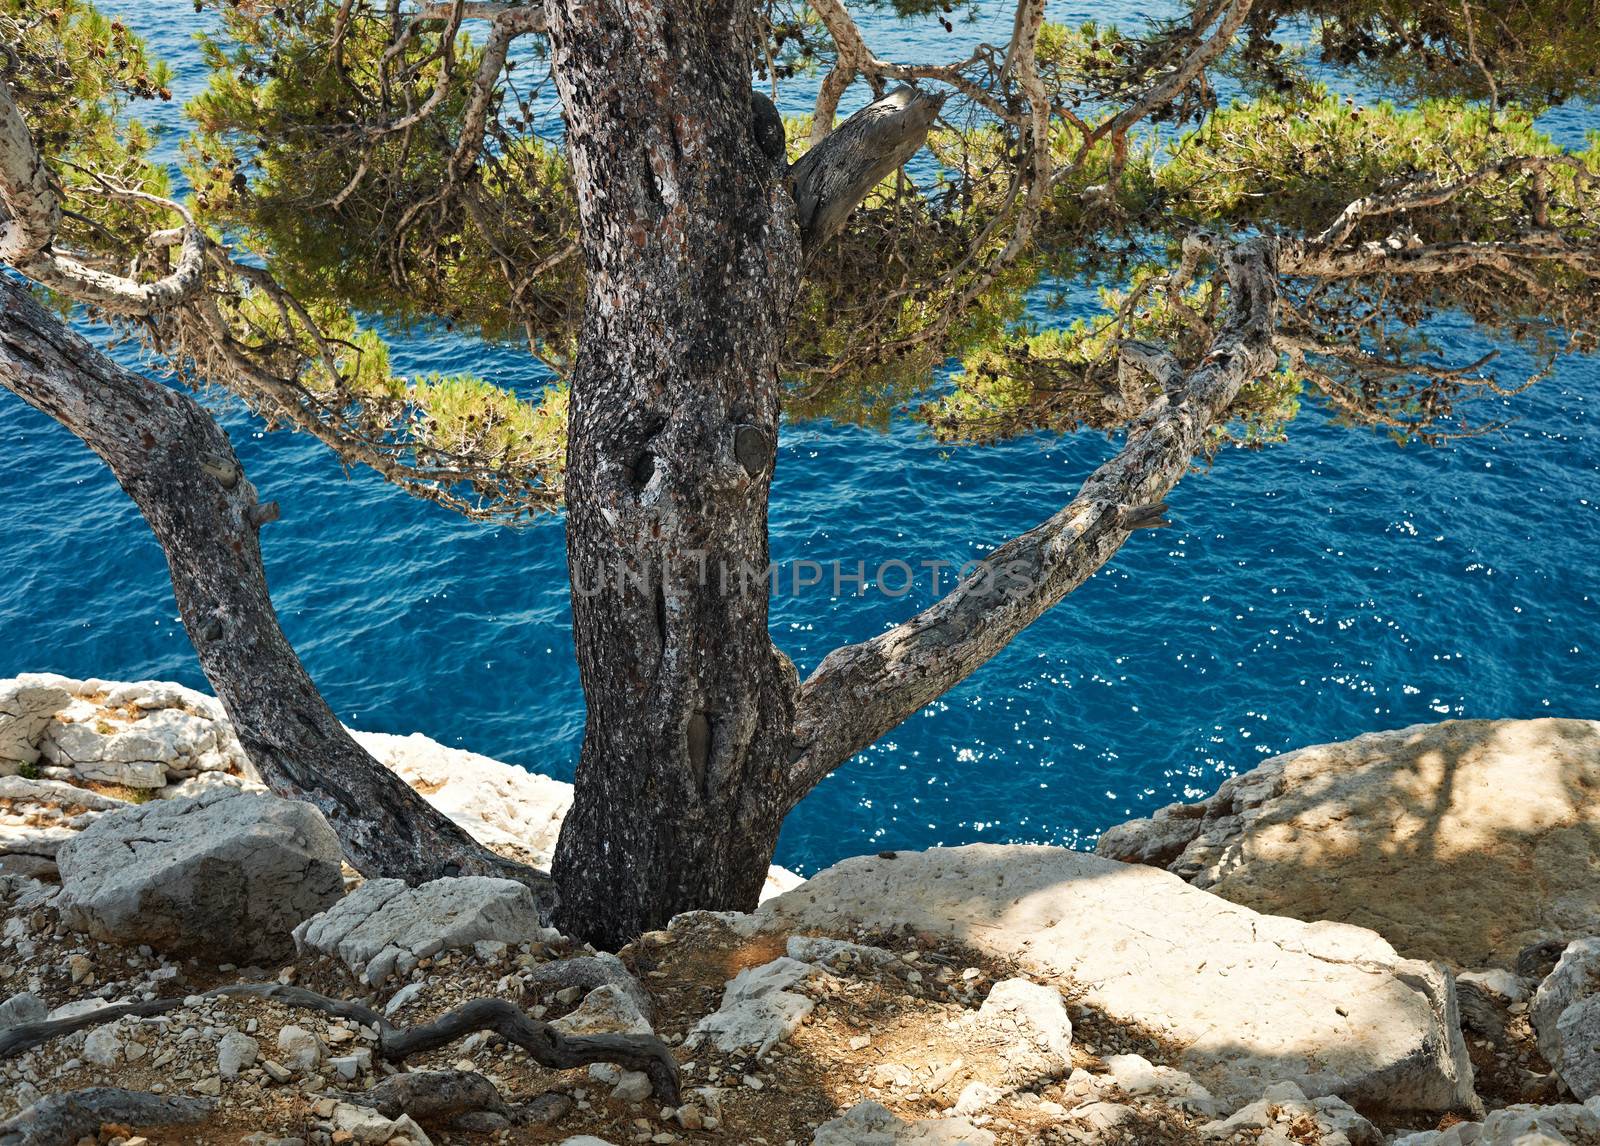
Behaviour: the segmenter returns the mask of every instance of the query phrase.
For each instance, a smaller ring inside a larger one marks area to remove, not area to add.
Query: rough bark
[[[259,526],[277,515],[276,503],[260,504],[221,426],[192,398],[119,368],[48,314],[14,281],[0,277],[0,383],[66,427],[103,459],[141,511],[167,557],[178,609],[206,676],[232,721],[245,751],[268,785],[280,795],[311,801],[329,817],[352,864],[366,873],[420,882],[456,873],[522,876],[542,890],[542,878],[484,849],[355,743],[321,697],[276,622],[256,536]]]
[[[218,1103],[210,1099],[167,1096],[112,1087],[92,1087],[45,1098],[0,1124],[0,1146],[69,1146],[87,1137],[94,1142],[105,1124],[129,1124],[144,1127],[201,1123],[214,1112]]]
[[[549,30],[580,214],[588,291],[569,421],[567,537],[577,659],[588,708],[573,807],[564,822],[554,863],[563,925],[598,944],[616,945],[690,907],[751,907],[758,897],[787,805],[782,793],[796,673],[768,636],[766,519],[779,417],[778,354],[799,276],[800,238],[781,150],[761,131],[751,89],[752,11],[734,0],[600,0],[551,5]]]

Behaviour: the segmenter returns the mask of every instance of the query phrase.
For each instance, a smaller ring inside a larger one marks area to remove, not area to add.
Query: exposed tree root
[[[103,1123],[120,1123],[143,1127],[199,1123],[214,1111],[217,1103],[211,1099],[172,1097],[112,1087],[90,1087],[67,1093],[46,1097],[0,1124],[0,1146],[70,1146],[85,1137],[96,1138]]]
[[[364,1093],[338,1093],[339,1100],[371,1107],[392,1120],[404,1114],[419,1122],[428,1121],[448,1122],[466,1113],[484,1111],[515,1119],[517,1113],[506,1103],[493,1083],[479,1073],[449,1070],[403,1073],[386,1079]]]
[[[586,1036],[569,1035],[528,1016],[512,1002],[488,997],[469,1001],[430,1022],[409,1028],[394,1027],[380,1014],[363,1004],[329,997],[299,987],[272,983],[223,986],[204,993],[200,998],[247,996],[271,999],[291,1008],[301,1008],[355,1021],[378,1031],[378,1056],[393,1064],[448,1044],[465,1035],[482,1030],[492,1031],[528,1052],[537,1064],[553,1069],[566,1069],[603,1061],[646,1073],[663,1102],[676,1102],[679,1092],[678,1066],[666,1044],[654,1035],[609,1034]],[[109,1006],[88,1014],[17,1026],[0,1033],[0,1060],[8,1059],[55,1038],[131,1015],[146,1017],[181,1008],[186,999],[174,998]]]

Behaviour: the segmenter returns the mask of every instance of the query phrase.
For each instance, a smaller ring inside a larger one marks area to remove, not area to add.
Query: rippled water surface
[[[1082,842],[1104,827],[1178,797],[1205,794],[1224,776],[1287,748],[1451,716],[1600,715],[1600,428],[1600,369],[1594,360],[1570,360],[1531,392],[1505,403],[1510,429],[1436,450],[1404,448],[1303,415],[1287,446],[1223,455],[1211,471],[1189,476],[1170,499],[1176,528],[1135,537],[1115,561],[979,673],[828,779],[789,819],[778,860],[806,871],[862,849],[990,840]],[[360,729],[413,731],[568,778],[579,746],[583,710],[571,648],[561,524],[554,519],[518,532],[469,524],[397,493],[366,472],[347,473],[309,438],[272,434],[234,411],[226,419],[252,479],[285,510],[263,541],[276,601],[289,636],[341,718]],[[53,423],[0,391],[0,675],[26,670],[205,683],[176,616],[162,554],[99,460]],[[772,501],[775,560],[964,560],[1053,512],[1112,446],[1090,435],[948,454],[903,423],[888,433],[820,425],[787,426]],[[774,602],[774,636],[806,672],[834,645],[867,637],[929,600],[926,580],[910,598],[832,597],[819,588]],[[202,84],[188,4],[117,0],[106,3],[178,67],[180,97]],[[395,355],[401,369],[474,369],[515,384],[535,377],[519,353],[414,337]],[[945,33],[895,28],[879,34],[880,53],[905,58],[953,55]],[[1575,144],[1600,115],[1569,107],[1547,119],[1559,139]],[[1117,3],[1054,5],[1057,18],[1112,17],[1149,8]],[[994,11],[953,38],[1004,38],[1006,21]],[[1469,329],[1444,325],[1440,341],[1467,357],[1480,350]],[[176,108],[160,111],[176,149]]]

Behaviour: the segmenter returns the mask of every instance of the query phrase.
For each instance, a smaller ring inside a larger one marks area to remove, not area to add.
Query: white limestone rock
[[[726,985],[720,1009],[700,1019],[690,1033],[690,1040],[696,1043],[708,1039],[721,1051],[730,1052],[746,1047],[756,1046],[758,1056],[764,1056],[776,1045],[792,1036],[816,1005],[811,998],[787,989],[806,981],[818,972],[814,965],[784,956],[763,965],[744,969]]]
[[[1220,1112],[1220,1105],[1208,1091],[1187,1073],[1168,1066],[1154,1064],[1138,1054],[1109,1055],[1103,1060],[1107,1073],[1123,1093],[1133,1097],[1155,1098],[1167,1104],[1199,1115],[1214,1116]]]
[[[43,1021],[48,1017],[49,1009],[46,1003],[31,993],[24,992],[12,996],[0,1004],[0,1030],[15,1026]]]
[[[1383,938],[1360,927],[1268,917],[1194,888],[1169,873],[1058,848],[1018,845],[974,845],[844,861],[758,909],[754,918],[768,930],[854,933],[859,926],[902,926],[1012,960],[1039,978],[1069,980],[1084,990],[1083,1002],[1116,1021],[1160,1031],[1181,1053],[1177,1064],[1225,1104],[1252,1101],[1272,1081],[1288,1078],[1312,1096],[1337,1094],[1352,1102],[1403,1111],[1445,1112],[1467,1107],[1473,1102],[1472,1070],[1459,1028],[1452,982],[1438,967],[1400,958]]]
[[[10,775],[0,777],[0,800],[42,807],[75,808],[92,811],[108,811],[126,806],[127,801],[92,791],[61,780]]]
[[[1003,1081],[1012,1087],[1025,1087],[1059,1078],[1071,1070],[1072,1025],[1058,990],[1025,979],[1013,978],[995,983],[973,1021],[997,1036],[1001,1044],[999,1055]]]
[[[14,774],[20,766],[37,762],[40,758],[39,741],[58,712],[71,701],[71,693],[44,677],[21,677],[0,681],[0,775]]]
[[[241,1070],[253,1065],[259,1057],[259,1045],[256,1039],[237,1031],[229,1031],[222,1036],[218,1045],[218,1074],[225,1079],[236,1078]]]
[[[1338,1097],[1328,1096],[1310,1099],[1293,1083],[1285,1082],[1271,1085],[1260,1100],[1242,1108],[1227,1119],[1212,1122],[1200,1128],[1203,1139],[1221,1143],[1294,1143],[1303,1146],[1382,1146],[1383,1136],[1371,1123]]]
[[[380,985],[393,974],[408,975],[418,961],[446,949],[469,948],[482,939],[521,944],[543,931],[535,898],[527,886],[512,880],[487,877],[459,877],[436,880],[413,888],[395,879],[369,880],[333,906],[293,929],[295,942],[300,951],[314,951],[337,957],[372,987]]]
[[[904,1122],[881,1104],[868,1101],[859,1103],[840,1116],[819,1126],[813,1136],[813,1146],[992,1146],[996,1140],[993,1133],[973,1125],[966,1117],[950,1117]]]
[[[1529,1018],[1537,1037],[1540,1052],[1580,1101],[1600,1095],[1600,938],[1591,937],[1572,941],[1565,949],[1554,969],[1539,985],[1530,1007]]]
[[[418,733],[405,736],[350,730],[355,740],[481,843],[491,847],[510,845],[526,851],[531,864],[548,871],[563,817],[573,803],[572,785],[468,751],[449,747]]]
[[[588,1035],[616,1033],[627,1034],[653,1034],[653,1028],[632,996],[620,986],[608,983],[590,990],[574,1010],[550,1023],[552,1027],[567,1034]]]
[[[573,801],[573,785],[486,756],[442,744],[422,734],[399,735],[351,730],[352,738],[419,792],[426,800],[486,846],[516,848],[533,867],[549,870],[562,821]],[[801,876],[773,864],[761,894],[762,900],[787,891],[804,882]]]
[[[262,794],[231,796],[215,793],[190,800],[152,802],[107,812],[75,838],[63,844],[57,856],[63,888],[57,904],[63,923],[104,940],[126,945],[145,943],[164,951],[203,950],[214,957],[242,962],[273,958],[286,952],[293,927],[334,902],[342,891],[339,842],[319,810],[308,804]]]
[[[791,959],[838,969],[862,968],[867,970],[900,966],[902,962],[895,953],[886,949],[823,936],[794,935],[787,940],[786,953]]]
[[[277,1041],[281,1059],[289,1068],[307,1073],[315,1071],[322,1061],[324,1050],[322,1043],[313,1033],[296,1025],[286,1025],[280,1029]]]
[[[107,723],[57,723],[49,730],[41,744],[42,753],[50,763],[67,768],[84,779],[134,788],[156,789],[167,784],[166,768],[171,759],[167,743],[140,730],[122,729]]]
[[[356,1146],[381,1146],[403,1136],[415,1146],[431,1146],[431,1141],[423,1129],[407,1115],[394,1119],[386,1118],[375,1109],[350,1103],[339,1102],[334,1108],[330,1119],[336,1131],[348,1132]]]
[[[1600,1141],[1600,1098],[1593,1098],[1583,1104],[1539,1105],[1514,1105],[1492,1112],[1481,1122],[1461,1122],[1441,1131],[1427,1131],[1403,1136],[1392,1140],[1392,1146],[1593,1146]]]

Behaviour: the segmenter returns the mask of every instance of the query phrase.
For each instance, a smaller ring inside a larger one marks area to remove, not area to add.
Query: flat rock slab
[[[369,880],[322,914],[307,920],[294,930],[294,941],[301,950],[313,950],[339,958],[370,985],[379,985],[396,973],[407,975],[419,960],[446,949],[470,947],[480,941],[519,943],[538,937],[544,930],[533,893],[521,882],[489,877],[459,877],[436,880],[413,888],[396,879]]]
[[[1211,798],[1196,805],[1176,805],[1106,832],[1096,850],[1104,856],[1162,866],[1196,885],[1256,910],[1303,919],[1334,919],[1377,930],[1406,956],[1440,960],[1459,968],[1512,967],[1518,952],[1535,941],[1600,934],[1600,883],[1591,874],[1600,866],[1600,722],[1569,719],[1443,721],[1290,752],[1225,782]]]
[[[1370,1110],[1447,1111],[1472,1102],[1472,1076],[1448,975],[1426,963],[1401,959],[1384,939],[1370,931],[1338,923],[1307,923],[1257,913],[1190,886],[1169,873],[1059,848],[1016,845],[971,846],[847,860],[756,910],[755,921],[764,929],[849,934],[858,927],[903,926],[1013,960],[1077,993],[1076,1002],[1171,1045],[1178,1064],[1220,1099],[1237,1105],[1257,1099],[1267,1084],[1290,1079],[1312,1097],[1333,1093]]]
[[[214,793],[194,799],[152,802],[105,812],[85,830],[61,845],[56,855],[63,889],[56,903],[64,923],[103,940],[126,945],[145,943],[164,951],[204,950],[211,955],[243,962],[287,953],[293,926],[334,902],[342,892],[339,840],[320,812],[309,804],[261,794],[229,795]]]

